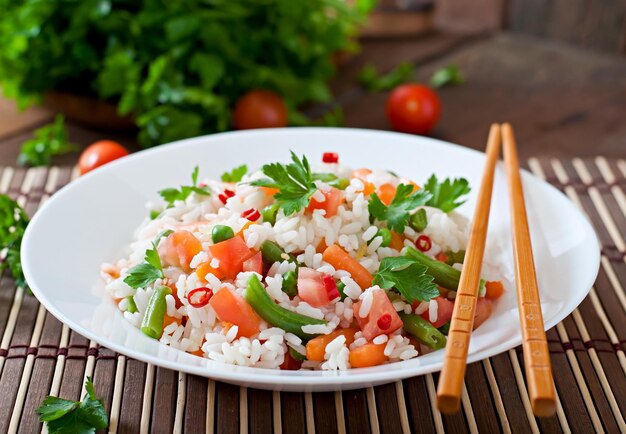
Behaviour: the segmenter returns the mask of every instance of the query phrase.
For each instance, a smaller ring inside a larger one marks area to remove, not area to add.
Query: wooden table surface
[[[402,432],[557,432],[626,431],[623,415],[626,411],[626,297],[626,248],[623,241],[626,228],[626,63],[625,59],[583,51],[555,43],[506,33],[468,38],[442,34],[413,38],[364,41],[362,52],[343,65],[332,85],[345,114],[346,126],[387,130],[384,114],[385,93],[368,93],[355,84],[355,75],[365,63],[373,63],[385,72],[404,60],[414,62],[419,79],[425,79],[439,66],[456,63],[467,78],[464,85],[440,89],[444,115],[432,136],[481,150],[491,122],[508,121],[515,125],[521,157],[537,175],[545,177],[589,213],[603,245],[603,262],[595,289],[572,315],[548,332],[552,362],[558,374],[555,380],[560,399],[558,416],[537,420],[528,411],[519,348],[468,366],[463,412],[453,416],[442,416],[429,404],[438,375],[428,375],[378,387],[340,393],[306,394],[274,393],[236,387],[147,365],[99,347],[67,329],[30,298],[15,288],[8,278],[0,279],[0,380],[0,432],[38,432],[40,428],[34,410],[44,396],[54,390],[66,398],[78,399],[83,374],[93,373],[97,390],[112,413],[117,432],[149,431],[176,432],[287,432],[389,433]],[[39,107],[18,114],[11,102],[0,100],[0,176],[11,180],[8,190],[22,201],[31,215],[41,199],[69,180],[69,166],[76,161],[76,154],[55,161],[62,169],[27,172],[5,168],[14,165],[20,144],[31,136],[33,130],[51,120],[55,114]],[[116,139],[135,147],[133,136],[93,130],[69,121],[70,140],[83,146],[102,138]]]
[[[388,93],[369,93],[357,85],[355,77],[363,65],[372,63],[385,72],[404,60],[415,64],[417,77],[425,81],[437,67],[456,63],[468,80],[464,85],[443,88],[439,92],[443,106],[443,116],[431,136],[479,149],[483,148],[490,123],[508,121],[515,126],[522,158],[532,155],[553,156],[587,156],[601,154],[610,157],[626,156],[626,59],[572,48],[562,44],[525,36],[504,33],[493,36],[463,37],[439,34],[422,37],[364,41],[362,51],[343,65],[333,83],[335,95],[345,114],[345,126],[388,130],[383,108]],[[28,138],[34,128],[50,120],[53,114],[41,107],[19,114],[12,102],[0,100],[0,165],[13,164],[21,143]],[[131,135],[91,130],[69,122],[70,138],[81,146],[100,138],[114,138],[128,144],[135,142]],[[58,160],[63,164],[73,161],[76,156]],[[320,108],[313,107],[310,112],[319,114]]]

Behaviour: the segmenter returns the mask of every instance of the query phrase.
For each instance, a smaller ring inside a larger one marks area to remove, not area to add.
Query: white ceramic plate
[[[103,285],[99,280],[100,263],[118,259],[147,212],[144,203],[158,199],[157,190],[186,183],[194,166],[200,165],[201,175],[216,178],[224,171],[242,163],[254,168],[271,161],[287,161],[289,150],[308,155],[312,162],[319,161],[324,151],[337,151],[343,163],[352,167],[374,167],[392,170],[421,183],[433,172],[441,176],[465,176],[474,188],[469,201],[459,210],[470,216],[484,163],[484,154],[429,138],[377,131],[323,128],[292,128],[228,133],[190,139],[138,153],[110,164],[74,181],[57,193],[36,213],[25,234],[22,249],[24,272],[33,292],[49,311],[75,331],[119,353],[160,366],[246,386],[288,391],[321,391],[364,387],[436,371],[442,367],[443,351],[438,351],[409,361],[344,372],[323,372],[285,371],[238,367],[214,362],[173,349],[145,336],[125,321],[112,302],[101,296]],[[551,328],[574,310],[587,294],[595,279],[599,265],[599,244],[590,224],[569,200],[548,184],[524,172],[523,177],[546,329]],[[469,362],[484,359],[519,345],[521,338],[512,274],[509,210],[503,167],[499,166],[494,191],[488,242],[501,244],[502,253],[487,260],[501,264],[508,290],[497,303],[491,318],[473,333],[469,353]]]

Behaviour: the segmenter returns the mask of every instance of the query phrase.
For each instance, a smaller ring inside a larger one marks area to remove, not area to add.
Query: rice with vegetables
[[[108,293],[114,298],[125,319],[159,342],[198,356],[230,364],[277,369],[306,369],[343,370],[406,360],[444,347],[468,235],[468,220],[455,211],[470,190],[465,178],[439,180],[433,174],[423,186],[386,170],[352,169],[339,164],[337,153],[324,153],[321,165],[313,171],[306,158],[291,154],[291,162],[266,164],[257,172],[249,173],[244,165],[222,175],[221,181],[198,181],[198,167],[193,171],[191,184],[159,191],[164,203],[159,205],[149,204],[149,216],[138,230],[127,257],[101,267]],[[479,326],[491,313],[492,302],[503,292],[502,282],[481,280],[474,327]]]

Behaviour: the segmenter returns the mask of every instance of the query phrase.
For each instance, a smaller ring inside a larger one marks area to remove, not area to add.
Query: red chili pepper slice
[[[323,154],[322,161],[325,163],[336,163],[339,161],[339,157],[337,153],[331,152],[327,152]]]
[[[256,221],[260,218],[260,214],[258,210],[254,208],[250,208],[252,209],[245,210],[241,215],[242,217],[254,222],[255,221]]]
[[[388,313],[384,313],[377,321],[377,325],[380,329],[384,331],[390,328],[392,320],[392,316]]]
[[[235,193],[235,192],[229,189],[225,189],[223,193],[219,194],[218,195],[219,200],[225,205],[229,197],[234,197]]]
[[[209,288],[204,287],[200,287],[192,290],[187,295],[187,299],[192,307],[199,308],[206,306],[209,302],[213,295],[213,291]]]
[[[428,236],[424,235],[420,235],[415,242],[416,248],[421,251],[425,252],[429,251],[432,247],[432,242],[430,238]]]

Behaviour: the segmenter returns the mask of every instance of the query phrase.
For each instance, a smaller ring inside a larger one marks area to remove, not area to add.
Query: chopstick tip
[[[440,412],[444,414],[452,414],[457,413],[460,409],[460,396],[445,395],[437,394],[437,407]]]

